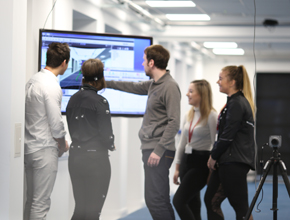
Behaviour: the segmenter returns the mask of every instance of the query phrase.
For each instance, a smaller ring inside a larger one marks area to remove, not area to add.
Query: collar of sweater
[[[152,83],[156,84],[160,84],[164,82],[168,79],[171,78],[170,71],[168,70],[166,70],[166,72],[156,83],[155,81]]]

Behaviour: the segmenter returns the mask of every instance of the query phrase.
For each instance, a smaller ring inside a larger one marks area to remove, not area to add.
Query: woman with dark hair
[[[247,72],[244,66],[228,66],[223,68],[219,75],[219,79],[217,82],[220,88],[220,92],[224,93],[228,96],[226,106],[222,109],[218,119],[218,135],[217,140],[214,144],[208,163],[208,167],[213,170],[210,178],[205,196],[205,201],[207,209],[208,220],[224,220],[222,212],[217,208],[223,199],[223,195],[228,198],[229,202],[235,211],[237,220],[242,220],[248,209],[247,173],[251,169],[255,170],[255,152],[254,129],[254,121],[255,109],[250,82]]]
[[[108,101],[97,92],[104,89],[106,85],[103,73],[104,65],[99,59],[89,59],[83,63],[82,68],[83,79],[81,89],[71,97],[66,109],[69,132],[72,140],[69,153],[69,171],[72,183],[73,191],[75,202],[75,209],[71,220],[98,220],[107,195],[111,174],[111,170],[108,156],[108,150],[114,150],[114,137],[112,129],[111,118]]]
[[[205,80],[195,80],[190,83],[187,95],[188,97],[188,102],[192,107],[185,118],[180,141],[177,153],[176,167],[173,182],[179,186],[173,199],[173,203],[178,214],[182,220],[201,220],[200,210],[201,208],[200,191],[206,184],[209,174],[209,170],[207,164],[212,146],[215,140],[217,120],[217,114],[212,105],[212,93],[210,84]],[[180,183],[178,182],[178,178],[180,178]]]

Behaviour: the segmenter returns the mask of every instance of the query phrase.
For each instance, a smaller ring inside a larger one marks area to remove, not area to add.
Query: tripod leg
[[[288,192],[289,198],[290,196],[290,184],[287,174],[287,169],[283,161],[281,160],[279,160],[279,165],[280,171],[284,181],[286,188]]]
[[[275,160],[274,162],[273,173],[273,190],[272,205],[273,217],[274,220],[277,220],[277,213],[278,209],[277,206],[278,190],[278,183],[277,166],[278,166],[277,163],[279,161]]]
[[[268,160],[263,169],[263,175],[261,179],[257,189],[250,206],[247,212],[245,218],[244,216],[244,220],[249,220],[250,216],[255,205],[257,199],[259,195],[264,183],[269,172],[273,163],[272,159]]]

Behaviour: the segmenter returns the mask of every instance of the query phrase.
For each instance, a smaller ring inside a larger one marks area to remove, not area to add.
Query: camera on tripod
[[[280,148],[282,144],[282,136],[280,135],[271,135],[269,138],[269,146],[273,148]]]
[[[278,168],[283,178],[289,197],[290,197],[290,182],[287,173],[287,169],[283,161],[281,160],[280,155],[277,148],[281,147],[282,143],[282,139],[281,135],[272,135],[270,136],[269,137],[269,144],[264,145],[268,145],[273,148],[273,154],[271,158],[267,161],[263,169],[263,174],[255,194],[244,219],[245,220],[249,220],[253,209],[260,193],[263,187],[263,185],[271,168],[273,167],[273,175],[272,179],[273,183],[273,191],[272,206],[271,210],[273,210],[273,220],[277,220],[277,215],[278,207],[277,209],[278,187]]]

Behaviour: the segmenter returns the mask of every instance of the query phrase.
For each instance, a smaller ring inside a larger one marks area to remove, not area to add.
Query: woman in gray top
[[[182,220],[201,220],[200,211],[201,204],[200,197],[200,191],[206,184],[209,173],[207,163],[212,146],[215,140],[217,121],[217,114],[212,105],[212,94],[210,84],[205,80],[196,80],[190,83],[187,95],[189,104],[193,106],[184,120],[182,132],[177,154],[176,168],[173,180],[175,184],[180,185],[173,199],[173,203],[177,212]],[[178,181],[178,176],[180,179],[180,184]]]

